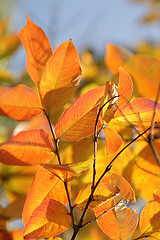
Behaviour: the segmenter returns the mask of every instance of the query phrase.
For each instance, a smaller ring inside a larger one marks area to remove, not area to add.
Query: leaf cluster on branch
[[[111,80],[106,80],[105,84],[89,90],[79,96],[74,95],[79,86],[80,80],[84,81],[78,53],[71,39],[63,43],[56,49],[52,50],[48,39],[43,30],[31,21],[27,15],[27,25],[21,30],[20,37],[27,54],[27,70],[35,85],[34,89],[21,84],[14,87],[0,86],[0,115],[14,119],[19,122],[28,121],[28,129],[21,131],[6,141],[0,144],[0,163],[24,167],[36,165],[40,165],[29,191],[25,202],[22,215],[24,224],[23,236],[25,240],[42,238],[49,239],[60,239],[59,235],[68,230],[71,240],[75,239],[81,231],[86,228],[93,230],[90,226],[96,223],[110,239],[119,240],[124,240],[132,235],[132,239],[159,239],[160,233],[160,192],[159,185],[160,181],[159,140],[160,107],[159,98],[159,72],[160,59],[138,55],[134,55],[127,51],[111,44],[108,45],[105,61],[107,67],[114,75],[118,74],[118,86]],[[134,205],[136,201],[134,190],[149,201],[143,209],[139,220],[137,211],[130,208],[128,202]],[[7,220],[7,208],[0,210],[4,225]],[[130,74],[132,75],[137,91],[133,92],[133,84]],[[88,66],[91,70],[96,67],[92,61]],[[85,63],[82,59],[82,67],[86,75]],[[100,232],[95,239],[102,239]],[[126,141],[125,136],[131,139]],[[137,226],[139,221],[139,232]]]

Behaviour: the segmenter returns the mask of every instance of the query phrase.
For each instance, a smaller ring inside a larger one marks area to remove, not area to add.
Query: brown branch
[[[45,110],[43,110],[47,118],[51,132],[53,137],[54,143],[55,149],[56,147],[55,153],[58,159],[59,165],[62,165],[59,152],[58,141],[56,138],[55,134],[52,127],[49,116],[48,115]],[[67,182],[65,179],[64,184],[64,185],[67,196],[70,210],[70,215],[72,220],[73,228],[75,227],[75,222],[73,212],[73,208],[70,197],[67,184]]]

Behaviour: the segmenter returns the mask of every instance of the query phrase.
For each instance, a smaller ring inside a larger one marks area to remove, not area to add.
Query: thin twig
[[[156,148],[154,144],[154,131],[155,123],[156,111],[159,97],[160,91],[160,84],[158,90],[158,91],[155,103],[153,115],[151,125],[152,126],[150,132],[148,140],[148,142],[152,150],[154,156],[159,166],[160,166],[160,159]]]
[[[111,98],[100,107],[96,118],[94,132],[94,153],[93,168],[93,179],[91,188],[92,190],[95,184],[96,172],[96,163],[97,147],[98,139],[100,132],[100,131],[98,132],[97,130],[98,122],[101,112],[106,105],[111,101],[114,99],[119,97],[120,96],[115,96]]]
[[[55,136],[55,134],[52,127],[49,116],[48,115],[45,110],[43,110],[47,118],[51,132],[53,137],[55,148],[56,148],[55,153],[58,159],[59,165],[62,165],[59,152],[58,141]],[[72,220],[73,228],[75,225],[74,217],[73,213],[73,209],[71,201],[69,192],[68,189],[67,182],[65,179],[64,184],[64,185],[66,192],[68,200],[68,202],[70,210],[70,215]]]

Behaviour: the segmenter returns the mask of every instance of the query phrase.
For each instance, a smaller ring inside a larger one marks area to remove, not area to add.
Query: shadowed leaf
[[[90,205],[89,206],[89,210],[93,209],[114,196],[115,196],[115,194],[119,192],[119,190],[115,185],[111,184],[100,183],[96,189],[93,196],[93,199]],[[89,196],[91,192],[91,188],[92,184],[88,184],[79,191],[74,202],[75,206],[79,209],[83,211],[88,200]]]
[[[55,165],[51,164],[42,164],[40,165],[47,169],[52,173],[54,174],[63,181],[66,180],[68,182],[79,176],[83,173],[87,171],[91,164],[93,160],[91,158],[90,160],[82,161],[84,162],[79,162],[75,164],[74,163],[68,164]]]

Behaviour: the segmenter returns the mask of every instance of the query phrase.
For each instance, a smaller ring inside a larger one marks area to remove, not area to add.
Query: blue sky
[[[12,19],[12,25],[14,29],[19,31],[26,23],[26,12],[28,12],[30,18],[44,30],[48,37],[52,46],[57,46],[61,43],[71,38],[73,41],[79,52],[88,47],[93,48],[101,53],[104,53],[106,43],[110,42],[128,47],[134,47],[141,41],[147,39],[151,41],[159,41],[160,37],[160,32],[158,26],[150,25],[143,25],[140,21],[141,17],[147,12],[147,8],[145,4],[132,3],[131,0],[83,0],[79,1],[75,0],[15,0],[15,4],[13,4]],[[23,49],[21,55],[25,54]],[[24,55],[22,58],[25,59]]]

